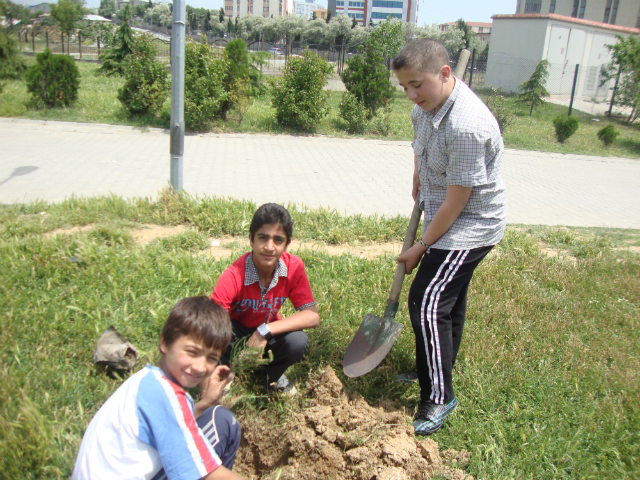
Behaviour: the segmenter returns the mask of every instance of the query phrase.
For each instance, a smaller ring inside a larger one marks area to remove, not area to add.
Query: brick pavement
[[[412,171],[412,152],[409,142],[281,135],[225,134],[207,134],[185,136],[184,187],[190,194],[250,199],[259,204],[269,201],[298,203],[313,207],[328,207],[347,214],[409,215],[411,209],[410,182]],[[142,130],[133,127],[8,119],[0,119],[0,203],[28,202],[37,199],[57,201],[72,195],[87,196],[114,194],[126,197],[154,197],[169,181],[169,137],[166,131],[156,129]],[[510,223],[640,228],[640,160],[507,150],[502,173],[508,188],[508,219]]]

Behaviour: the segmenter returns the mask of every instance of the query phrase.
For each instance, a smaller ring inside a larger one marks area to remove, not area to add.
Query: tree
[[[123,7],[123,21],[116,31],[113,42],[113,47],[112,52],[99,56],[103,63],[99,71],[108,75],[120,75],[124,73],[123,66],[123,62],[128,55],[133,51],[134,37],[133,31],[129,23],[131,20],[131,11],[128,4]]]
[[[274,81],[272,91],[272,103],[276,110],[276,120],[283,125],[304,130],[311,130],[317,126],[319,120],[329,112],[328,99],[329,92],[322,90],[333,68],[323,58],[306,48],[300,56],[292,57],[286,65],[283,77]]]
[[[21,78],[27,68],[23,60],[15,40],[8,35],[5,30],[0,28],[0,79],[12,78],[15,79]]]
[[[170,87],[169,74],[164,64],[157,60],[157,52],[154,46],[153,39],[150,35],[142,35],[135,40],[133,52],[124,60],[124,68],[126,81],[122,88],[118,90],[118,98],[125,108],[131,115],[144,114],[155,114],[160,110],[169,94]]]
[[[390,70],[390,60],[398,54],[403,44],[403,24],[401,20],[389,18],[381,22],[370,31],[368,42],[370,41],[380,53],[385,60],[385,64],[388,70]]]
[[[352,29],[359,25],[359,24],[356,18],[355,17],[352,19],[352,23],[351,27]]]
[[[147,9],[145,17],[149,23],[159,26],[170,26],[172,21],[172,14],[169,5],[165,4],[159,4],[150,9]]]
[[[474,34],[472,30],[464,20],[461,17],[456,24],[456,28],[460,30],[463,34],[464,48],[470,49],[471,43],[471,39]]]
[[[546,90],[545,85],[549,75],[549,62],[546,60],[541,60],[537,65],[535,70],[529,79],[518,86],[521,93],[516,97],[518,102],[531,105],[530,114],[531,115],[535,106],[545,104],[544,98],[550,96],[549,92]]]
[[[67,42],[69,41],[69,37],[74,33],[83,17],[85,13],[85,9],[80,1],[70,0],[59,0],[57,4],[52,4],[50,14],[54,19],[59,30],[67,36]]]
[[[111,18],[114,14],[116,10],[115,1],[113,0],[100,0],[100,5],[98,9],[98,14],[106,18]]]
[[[379,36],[374,36],[372,32],[366,42],[361,55],[355,55],[347,61],[347,68],[342,72],[341,77],[347,90],[355,96],[358,101],[362,103],[368,111],[368,118],[372,118],[380,107],[384,106],[393,95],[394,89],[390,82],[390,71],[386,68],[383,54],[384,48],[380,48]]]
[[[32,100],[36,106],[43,105],[47,107],[53,107],[59,105],[68,106],[76,100],[79,87],[79,72],[74,60],[70,57],[65,55],[54,55],[46,48],[45,51],[36,55],[36,64],[29,68],[25,76],[28,91],[32,93]]]
[[[327,9],[327,14],[326,23],[329,23],[331,19],[332,15],[331,10],[329,9]]]
[[[223,23],[224,21],[225,14],[224,12],[224,8],[222,7],[221,6],[218,12],[218,15],[219,23]]]
[[[310,20],[316,20],[318,18],[315,9],[312,13],[312,19]]]
[[[195,43],[189,40],[185,45],[185,78],[184,89],[185,93],[184,106],[184,113],[185,125],[189,130],[206,131],[214,120],[221,114],[222,103],[226,100],[229,94],[225,89],[224,80],[228,67],[228,62],[226,55],[220,59],[206,42]]]
[[[606,45],[612,55],[612,59],[610,63],[602,67],[601,72],[602,79],[601,85],[606,84],[610,80],[616,78],[616,83],[615,90],[612,101],[618,105],[622,105],[632,108],[631,113],[626,122],[631,123],[639,117],[640,113],[640,37],[632,36],[625,38],[618,34],[616,37],[618,41],[615,45]]]
[[[228,60],[228,68],[224,80],[225,90],[231,94],[226,100],[221,103],[221,111],[222,117],[226,122],[226,114],[234,105],[234,100],[239,100],[240,95],[233,91],[237,85],[246,83],[249,78],[249,70],[252,65],[249,56],[246,43],[240,39],[234,39],[227,43],[225,47],[225,53]]]

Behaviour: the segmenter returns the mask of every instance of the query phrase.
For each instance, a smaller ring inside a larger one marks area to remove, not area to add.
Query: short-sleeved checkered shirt
[[[419,160],[419,171],[421,186],[421,208],[424,212],[423,233],[446,198],[447,185],[459,185],[473,188],[468,202],[449,230],[433,244],[434,248],[450,250],[464,250],[497,244],[502,239],[506,225],[506,197],[504,184],[500,175],[504,146],[497,122],[486,106],[461,80],[456,79],[454,89],[441,109],[435,115],[433,111],[425,111],[416,105],[411,114],[415,137],[412,147]]]

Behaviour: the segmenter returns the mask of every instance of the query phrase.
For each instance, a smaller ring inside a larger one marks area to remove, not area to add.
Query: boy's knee
[[[309,341],[308,337],[306,333],[302,331],[295,331],[287,333],[283,346],[286,351],[288,357],[297,359],[302,358],[308,347]]]
[[[214,411],[213,415],[214,417],[214,421],[219,433],[227,437],[227,443],[230,444],[239,446],[241,438],[241,430],[239,422],[233,413],[224,407],[219,406],[217,407],[213,407]]]

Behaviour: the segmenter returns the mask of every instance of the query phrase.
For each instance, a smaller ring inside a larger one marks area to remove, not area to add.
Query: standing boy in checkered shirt
[[[468,287],[475,268],[494,246],[502,239],[506,224],[506,202],[505,189],[500,174],[504,145],[497,122],[486,106],[463,82],[452,75],[447,52],[440,43],[427,39],[418,39],[407,44],[393,60],[392,67],[408,98],[416,104],[411,115],[414,131],[414,157],[413,196],[420,195],[420,207],[425,212],[421,240],[396,259],[406,263],[407,274],[420,264],[409,294],[409,312],[416,340],[416,362],[421,394],[421,403],[413,424],[416,435],[428,435],[438,430],[457,404],[452,382],[452,370],[460,344],[465,319]]]

